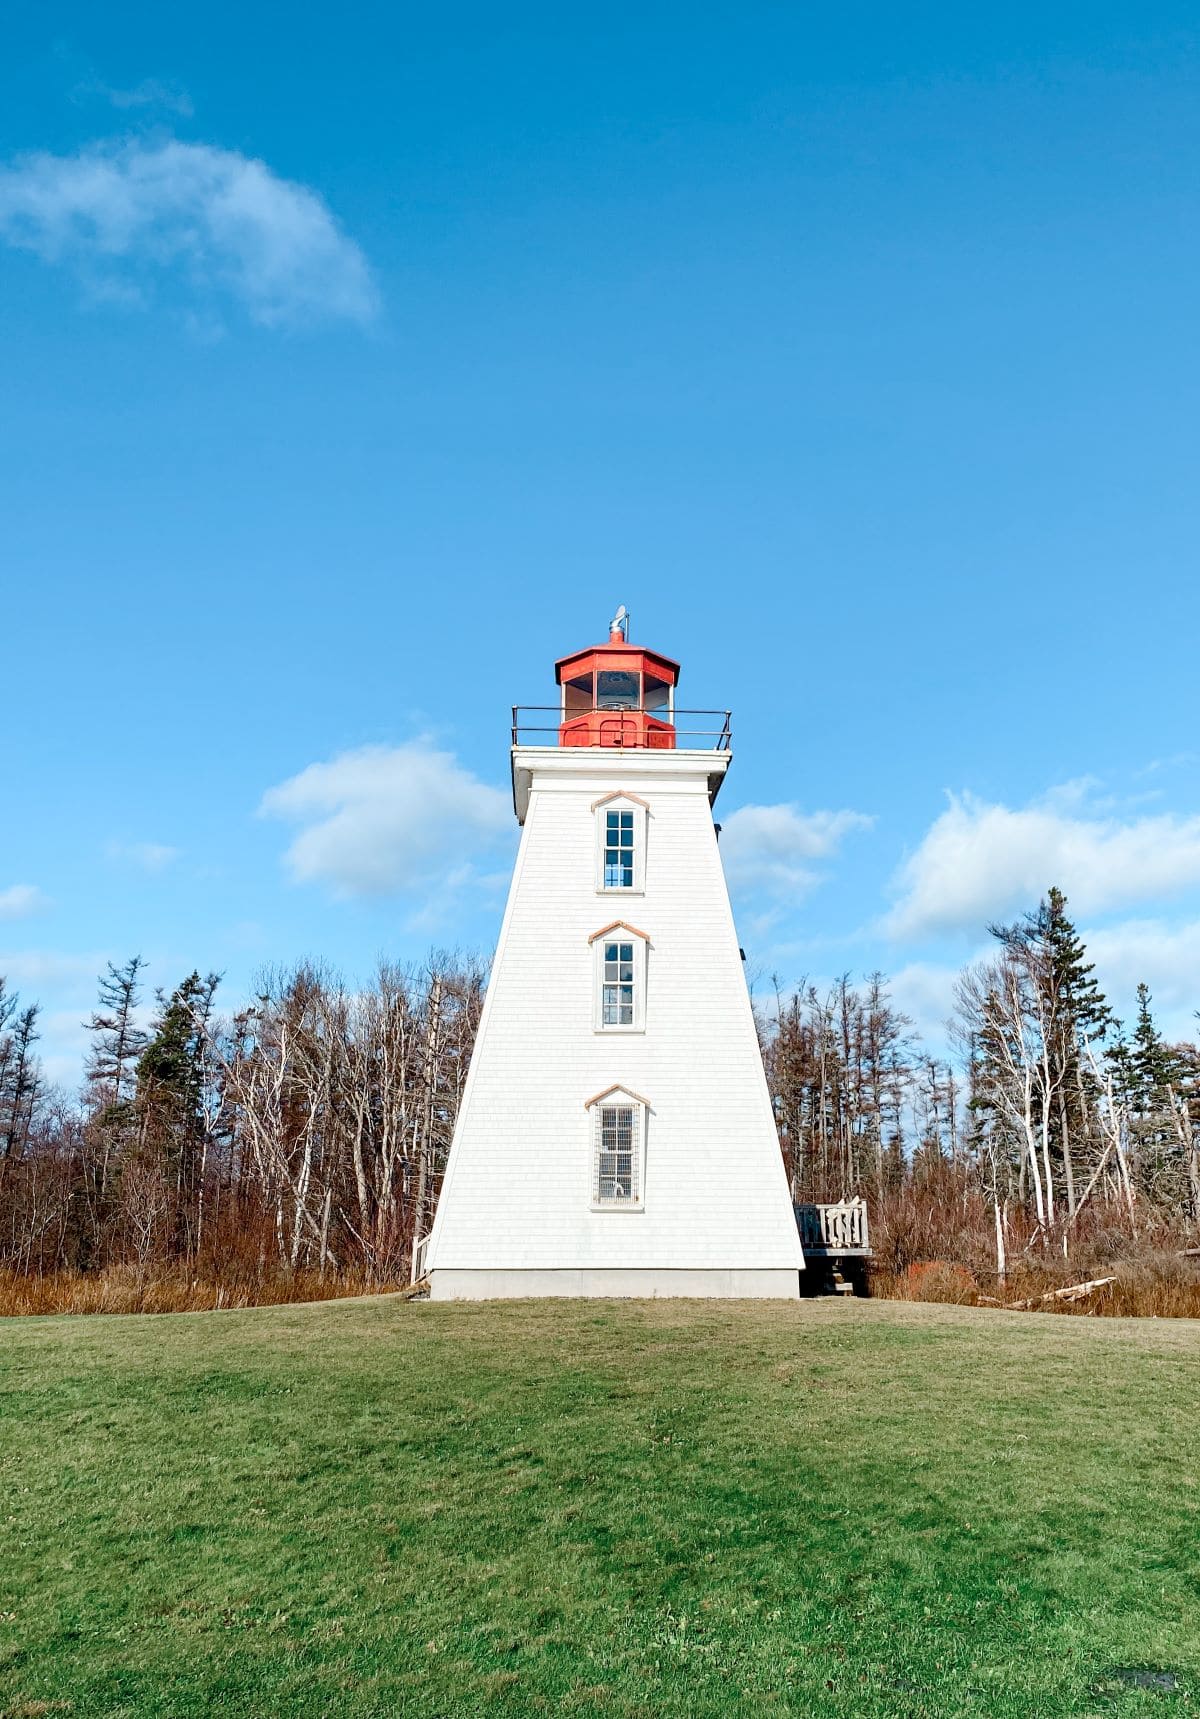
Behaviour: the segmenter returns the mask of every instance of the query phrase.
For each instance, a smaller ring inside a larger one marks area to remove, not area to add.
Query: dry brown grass
[[[366,1294],[391,1292],[406,1286],[394,1282],[369,1280],[365,1274],[346,1270],[338,1274],[308,1271],[241,1274],[225,1279],[195,1274],[182,1267],[163,1266],[144,1268],[116,1266],[97,1272],[64,1271],[28,1276],[0,1270],[0,1316],[55,1314],[134,1313],[176,1313],[323,1301]]]
[[[871,1295],[897,1300],[987,1305],[989,1300],[1000,1303],[1000,1310],[1033,1301],[1034,1310],[1072,1315],[1200,1319],[1200,1260],[1182,1257],[1175,1251],[1153,1250],[1130,1254],[1128,1242],[1126,1256],[1098,1265],[1093,1257],[1084,1268],[1077,1265],[1022,1264],[1009,1273],[1005,1285],[998,1284],[994,1272],[977,1276],[959,1262],[932,1259],[901,1271],[877,1270],[870,1274]],[[1053,1300],[1053,1292],[1082,1281],[1111,1275],[1116,1280],[1077,1301]]]

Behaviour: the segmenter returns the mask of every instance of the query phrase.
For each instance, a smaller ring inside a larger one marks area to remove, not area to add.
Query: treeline
[[[861,987],[844,980],[823,994],[807,984],[759,1014],[764,1056],[794,1198],[822,1202],[861,1192],[869,1200],[877,1248],[895,1270],[922,1259],[952,1258],[981,1269],[986,1251],[1001,1279],[1015,1260],[1127,1251],[1129,1243],[1189,1236],[1200,1221],[1200,1052],[1195,1043],[1169,1044],[1155,1023],[1147,986],[1138,986],[1136,1019],[1128,1028],[1118,1020],[1099,986],[1061,891],[1052,888],[1037,909],[1013,923],[990,926],[997,952],[959,976],[950,1038],[953,1061],[929,1056],[877,975]]]
[[[142,961],[108,967],[89,1029],[91,1039],[82,1104],[71,1108],[43,1089],[33,1052],[37,1010],[17,1011],[13,998],[1,1003],[8,1021],[0,1040],[0,1265],[24,1274],[170,1263],[207,1277],[350,1271],[366,1283],[395,1282],[406,1273],[413,1237],[428,1228],[476,1031],[484,986],[484,970],[472,961],[440,957],[420,969],[382,965],[369,987],[352,991],[332,975],[309,965],[265,978],[252,1005],[226,1019],[216,1009],[218,979],[193,972],[170,995],[158,994],[149,1026],[142,1027]]]
[[[230,1016],[220,1013],[218,978],[194,972],[145,1011],[141,960],[110,967],[101,982],[80,1102],[46,1088],[36,1057],[38,1012],[0,987],[0,1270],[26,1277],[165,1267],[207,1280],[342,1279],[369,1286],[406,1281],[414,1242],[430,1225],[482,1006],[486,970],[475,960],[440,955],[421,968],[384,965],[362,989],[310,964],[265,977],[252,1004]],[[880,1262],[896,1274],[918,1261],[945,1259],[1000,1277],[1029,1260],[1065,1262],[1147,1241],[1191,1237],[1200,1220],[1200,1050],[1163,1039],[1144,985],[1128,1030],[1103,997],[1062,893],[1052,889],[1038,908],[1014,923],[994,926],[995,956],[960,975],[948,1059],[928,1053],[878,974],[860,985],[778,987],[759,1011],[763,1055],[794,1200],[824,1202],[864,1195]]]

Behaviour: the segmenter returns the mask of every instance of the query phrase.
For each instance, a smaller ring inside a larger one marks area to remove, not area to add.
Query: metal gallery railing
[[[682,709],[676,707],[668,719],[667,711],[649,710],[644,713],[656,723],[668,723],[674,748],[721,751],[731,750],[731,711]],[[560,705],[542,707],[512,706],[512,746],[558,746],[562,722],[593,714],[612,717],[615,721],[625,717],[633,718],[643,713],[636,709],[598,708],[596,712],[580,711],[564,716]],[[642,734],[631,724],[632,737],[621,741],[623,746],[652,749],[663,746],[664,728],[652,728]]]

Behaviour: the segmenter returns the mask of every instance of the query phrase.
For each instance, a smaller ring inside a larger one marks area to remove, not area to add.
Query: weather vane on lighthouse
[[[620,604],[610,624],[610,642],[616,642],[617,638],[628,641],[630,620],[628,612],[624,604]]]

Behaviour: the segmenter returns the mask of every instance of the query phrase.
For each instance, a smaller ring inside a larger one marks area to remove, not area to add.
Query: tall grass
[[[113,1266],[97,1272],[61,1271],[29,1276],[0,1269],[0,1316],[44,1314],[145,1313],[178,1313],[323,1301],[398,1290],[402,1284],[374,1279],[359,1271],[247,1271],[219,1276],[197,1275],[183,1265],[164,1264],[147,1267]]]
[[[995,1210],[978,1189],[944,1163],[871,1204],[870,1231],[874,1257],[868,1283],[873,1296],[907,1301],[1010,1306],[1031,1301],[1039,1311],[1087,1315],[1200,1318],[1200,1259],[1187,1253],[1198,1242],[1196,1231],[1174,1215],[1140,1202],[1132,1225],[1126,1211],[1109,1204],[1090,1204],[1070,1225],[1047,1234],[1021,1207],[1009,1208],[1004,1219],[1006,1270],[1002,1278],[997,1265]],[[1050,1299],[1055,1290],[1111,1276],[1115,1281],[1075,1302]]]
[[[1020,1263],[1000,1282],[995,1271],[977,1274],[958,1261],[931,1260],[900,1271],[877,1269],[870,1274],[871,1295],[913,1302],[994,1305],[1001,1309],[1022,1306],[1022,1310],[1089,1316],[1200,1319],[1200,1262],[1166,1250],[1149,1250],[1110,1262],[1105,1269],[1042,1263]],[[1054,1292],[1085,1280],[1112,1276],[1113,1281],[1075,1301],[1055,1299]]]

